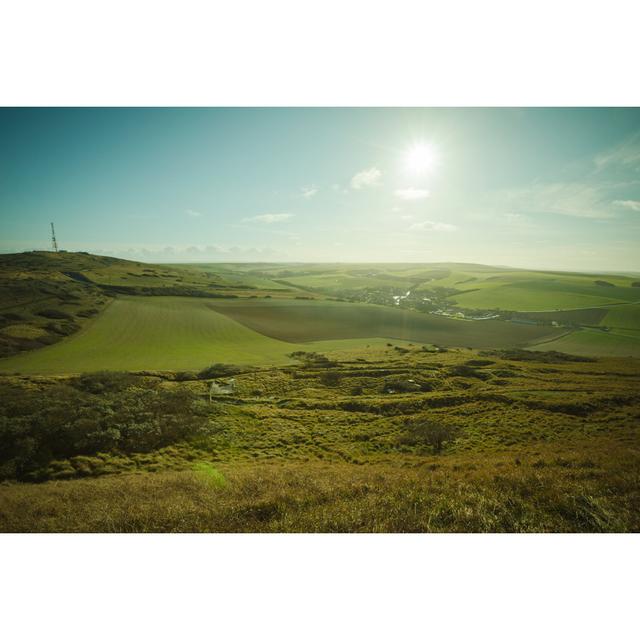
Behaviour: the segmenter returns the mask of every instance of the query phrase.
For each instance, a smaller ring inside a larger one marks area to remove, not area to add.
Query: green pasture
[[[489,280],[477,280],[458,287],[469,286],[468,292],[450,296],[463,308],[497,308],[521,311],[545,311],[577,309],[607,305],[624,302],[634,302],[640,300],[640,288],[630,286],[630,280],[618,277],[594,276],[577,277],[569,276],[551,276],[547,274],[536,274],[535,279],[507,279],[506,275]],[[599,278],[614,285],[610,287],[594,284]]]
[[[69,373],[100,370],[196,370],[214,362],[258,365],[290,363],[287,353],[297,350],[328,351],[363,348],[383,345],[388,340],[434,344],[471,346],[483,348],[522,345],[560,332],[548,328],[495,322],[473,323],[372,305],[317,301],[287,300],[215,300],[181,297],[131,297],[115,299],[103,313],[77,333],[55,344],[0,361],[0,371],[28,373]]]
[[[558,339],[536,345],[532,349],[545,351],[553,350],[571,354],[599,357],[622,357],[627,356],[640,357],[640,331],[613,330],[609,332],[590,329],[582,329]]]
[[[459,320],[428,314],[363,303],[351,303],[323,300],[310,301],[302,300],[214,300],[206,303],[212,308],[260,333],[277,339],[301,343],[314,341],[377,337],[451,346],[496,347],[523,345],[546,336],[560,335],[560,331],[547,327],[491,321],[476,322]]]
[[[614,328],[640,330],[640,304],[627,304],[615,306],[610,308],[605,316],[599,324]]]

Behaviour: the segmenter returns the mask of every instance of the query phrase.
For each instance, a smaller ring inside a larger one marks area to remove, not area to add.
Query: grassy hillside
[[[472,281],[464,283],[467,292],[451,296],[459,305],[474,308],[498,308],[523,311],[547,311],[577,309],[626,302],[635,302],[640,300],[640,288],[631,286],[633,279],[617,276],[578,275],[572,274],[556,274],[541,272],[506,272],[483,278],[477,277]]]
[[[38,351],[0,361],[0,370],[10,371],[54,373],[92,371],[104,369],[119,370],[163,369],[199,369],[213,362],[234,362],[246,364],[287,362],[286,354],[292,350],[291,345],[263,336],[212,310],[205,299],[193,298],[157,297],[148,298],[128,296],[115,299],[105,311],[81,332],[65,341]]]
[[[582,329],[557,339],[532,346],[536,350],[555,350],[573,354],[601,357],[614,356],[621,357],[625,356],[640,357],[640,331],[635,330],[627,331],[620,329],[615,329],[608,332],[589,329]]]
[[[119,295],[167,296],[173,295],[210,298],[242,296],[289,295],[294,294],[281,284],[228,274],[223,271],[219,273],[185,266],[162,266],[82,253],[27,252],[19,254],[0,255],[0,291],[2,295],[0,306],[0,357],[43,347],[77,332],[105,307],[110,300]]]
[[[232,264],[155,265],[81,253],[35,252],[0,256],[0,286],[3,301],[0,313],[0,369],[51,372],[106,368],[200,368],[214,357],[219,361],[251,364],[284,362],[291,346],[321,341],[312,348],[321,351],[362,346],[332,342],[392,339],[455,346],[486,347],[522,346],[545,343],[541,348],[565,349],[571,353],[633,355],[638,353],[635,331],[640,331],[640,287],[632,287],[632,277],[529,271],[469,264]],[[599,326],[612,330],[606,335],[587,333],[566,336],[574,328]],[[507,309],[495,319],[486,319],[492,306]],[[41,351],[41,355],[5,359],[23,351]],[[564,336],[559,343],[548,343],[549,338]],[[170,304],[154,298],[174,298]]]
[[[586,361],[556,354],[513,351],[427,353],[418,348],[371,348],[357,357],[334,355],[332,368],[312,359],[288,368],[268,368],[237,373],[238,394],[207,403],[208,380],[172,381],[167,376],[115,374],[50,379],[40,376],[0,376],[0,520],[1,531],[640,531],[640,397],[640,366],[636,359]]]
[[[640,304],[631,304],[627,305],[621,305],[612,307],[608,309],[605,317],[600,322],[601,325],[607,326],[619,329],[625,329],[640,330]]]
[[[0,371],[31,373],[75,373],[100,370],[198,370],[214,362],[241,364],[282,364],[290,362],[286,355],[297,350],[327,351],[367,346],[390,339],[442,345],[462,344],[479,347],[497,347],[522,345],[534,339],[561,333],[551,328],[500,323],[472,323],[382,307],[325,301],[275,300],[216,301],[200,298],[155,296],[151,297],[124,296],[113,300],[102,314],[94,319],[80,332],[55,345],[0,361]]]

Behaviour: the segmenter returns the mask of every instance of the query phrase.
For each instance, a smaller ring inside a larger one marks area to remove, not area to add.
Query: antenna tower
[[[52,221],[51,224],[51,230],[53,251],[58,253],[58,247],[56,239],[54,227],[54,223]]]

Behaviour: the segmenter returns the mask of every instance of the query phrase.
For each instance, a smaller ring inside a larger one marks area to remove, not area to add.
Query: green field
[[[361,347],[389,339],[433,344],[493,347],[521,345],[560,332],[547,327],[527,326],[496,322],[473,323],[371,305],[320,301],[284,300],[211,300],[198,298],[126,296],[116,299],[81,331],[51,346],[0,361],[0,371],[32,373],[57,373],[108,370],[196,370],[214,362],[242,364],[281,364],[290,362],[286,355],[296,350],[328,351]]]
[[[0,312],[0,357],[0,371],[57,372],[120,368],[196,369],[213,361],[243,364],[281,364],[289,361],[285,354],[300,349],[323,351],[365,347],[368,342],[389,340],[477,348],[524,347],[540,343],[575,353],[637,355],[637,336],[632,331],[640,331],[640,287],[632,287],[633,279],[625,276],[529,271],[470,264],[223,264],[155,265],[81,253],[34,252],[0,256],[0,286],[4,297]],[[467,321],[453,318],[459,310],[497,308],[507,310],[500,320]],[[584,333],[548,342],[574,328],[599,326],[612,329],[609,333]],[[517,319],[539,323],[530,325],[507,322],[518,309],[522,315]],[[394,297],[411,290],[413,298],[397,305]]]
[[[627,305],[621,305],[613,307],[608,310],[606,315],[600,324],[606,326],[623,329],[631,329],[640,330],[640,304],[629,304]]]
[[[122,297],[113,301],[106,310],[81,332],[58,343],[42,349],[0,361],[0,370],[30,372],[76,372],[106,369],[198,369],[214,362],[238,362],[252,364],[286,362],[286,352],[291,352],[291,345],[260,335],[209,308],[206,300],[186,298],[164,297],[145,298],[139,297]]]
[[[640,357],[640,331],[628,330],[613,330],[609,332],[589,329],[582,329],[563,337],[531,347],[537,350],[554,350],[571,354],[601,357],[622,357],[627,356]]]
[[[620,276],[523,271],[509,271],[503,270],[492,275],[477,273],[473,274],[467,273],[473,280],[456,284],[450,283],[464,292],[451,296],[460,306],[470,308],[497,308],[520,311],[548,311],[578,309],[613,304],[623,302],[635,302],[640,300],[640,288],[631,286],[633,279]],[[595,282],[608,283],[613,286],[599,284]]]
[[[274,300],[215,300],[210,303],[212,308],[263,334],[276,338],[293,342],[301,342],[334,339],[381,337],[449,346],[495,347],[513,345],[521,346],[546,336],[559,335],[560,331],[548,327],[528,326],[495,321],[475,322],[458,320],[412,311],[407,311],[369,304],[328,301]]]

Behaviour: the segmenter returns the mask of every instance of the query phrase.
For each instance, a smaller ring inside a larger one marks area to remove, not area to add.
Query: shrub
[[[499,351],[481,351],[479,355],[496,356],[506,360],[517,361],[531,361],[549,363],[578,362],[596,362],[596,358],[568,354],[552,350],[548,351],[532,351],[516,349],[510,349]]]
[[[93,308],[87,308],[89,309],[84,309],[77,312],[75,316],[87,318],[92,317],[98,314],[100,310]]]
[[[314,352],[296,351],[287,355],[290,357],[298,360],[308,367],[317,367],[328,368],[337,366],[336,362],[332,361],[325,355]]]
[[[46,329],[59,335],[64,336],[70,335],[76,331],[81,327],[73,322],[60,323],[56,322],[51,322],[46,325]]]
[[[137,382],[137,378],[133,375],[126,372],[104,371],[82,374],[76,380],[72,381],[72,385],[76,388],[82,391],[93,394],[102,394],[108,392],[112,393],[122,391],[127,388],[132,386]]]
[[[243,372],[242,368],[235,365],[222,363],[215,363],[201,370],[196,376],[200,379],[209,379],[236,375]]]
[[[469,366],[465,365],[458,365],[451,367],[450,372],[451,376],[456,376],[470,378],[486,379],[488,376],[488,374],[484,372],[476,370]]]
[[[420,418],[410,419],[405,422],[405,430],[400,439],[400,444],[417,445],[427,445],[432,447],[434,453],[440,453],[446,445],[455,439],[458,429],[454,426],[439,422],[435,422]]]
[[[3,314],[3,318],[8,321],[14,321],[16,322],[25,320],[24,316],[20,314],[12,312],[7,312]]]
[[[191,372],[181,371],[175,372],[175,380],[179,382],[188,381],[192,381],[198,379],[197,375]]]
[[[319,377],[321,383],[326,386],[335,386],[340,383],[341,378],[340,374],[336,371],[327,371],[322,373]]]
[[[44,309],[37,312],[36,311],[37,315],[50,319],[58,319],[71,320],[74,318],[70,314],[58,309]]]
[[[411,380],[399,379],[389,379],[385,381],[383,388],[383,392],[388,393],[407,393],[420,391],[421,389],[420,385]]]
[[[487,359],[470,359],[472,360],[468,360],[465,364],[469,366],[483,367],[488,365],[495,364],[495,361]]]
[[[132,453],[149,452],[182,440],[192,440],[207,435],[214,427],[209,424],[206,406],[198,401],[196,396],[186,388],[175,389],[127,387],[116,391],[102,387],[99,396],[95,394],[95,379],[84,375],[84,383],[90,380],[89,392],[77,388],[78,379],[74,385],[60,384],[38,391],[12,385],[1,385],[0,390],[0,479],[11,478],[31,480],[45,480],[50,475],[49,466],[52,461],[105,453]],[[107,378],[110,385],[113,381],[111,374]]]

